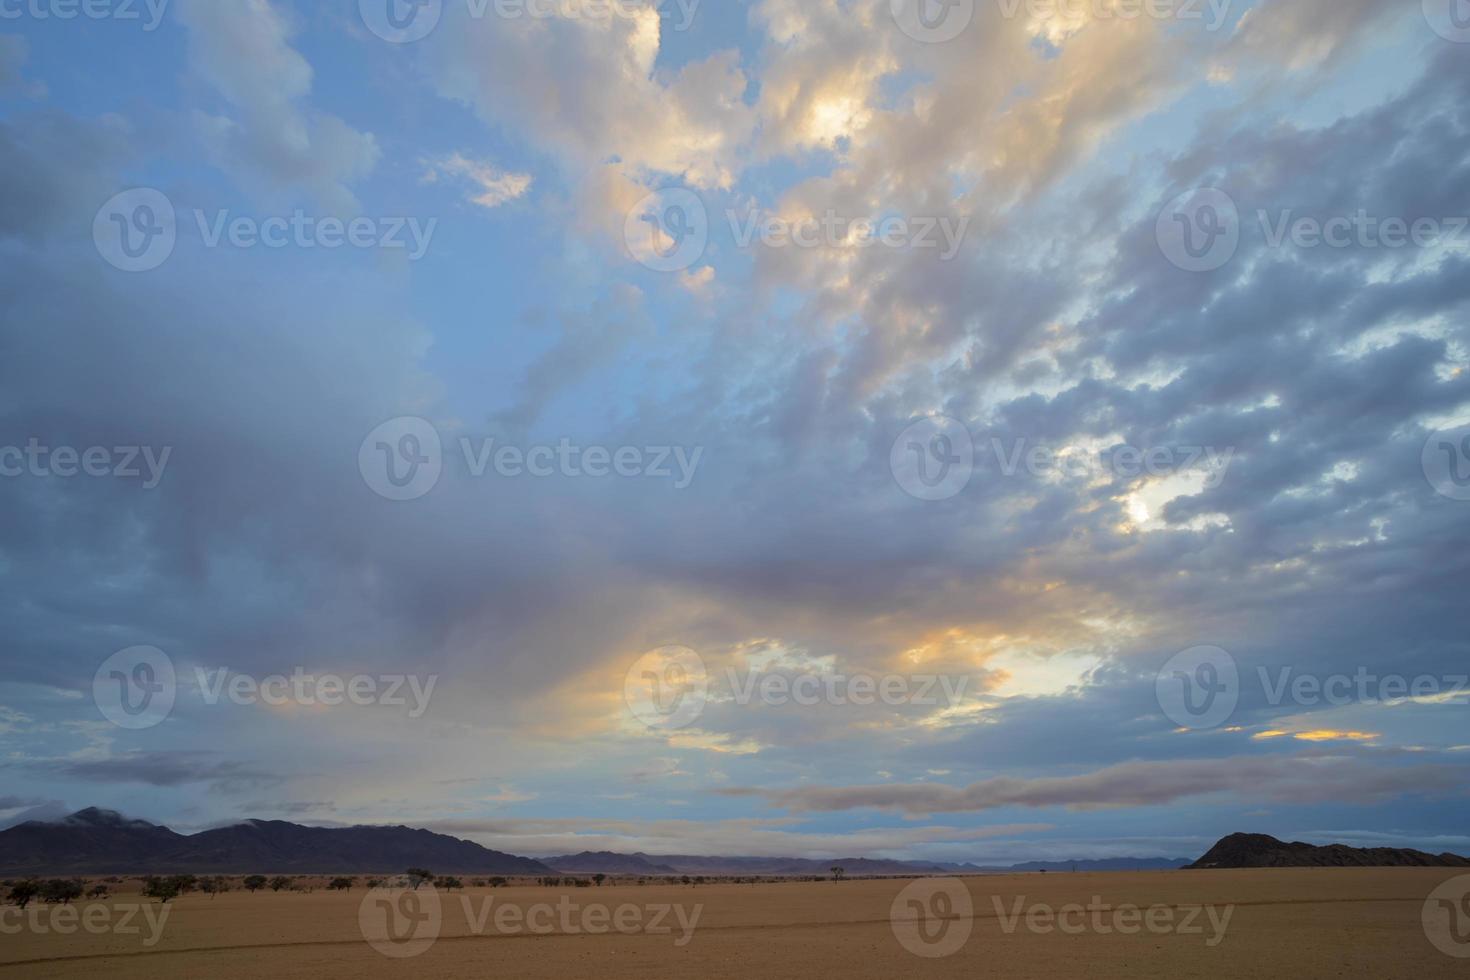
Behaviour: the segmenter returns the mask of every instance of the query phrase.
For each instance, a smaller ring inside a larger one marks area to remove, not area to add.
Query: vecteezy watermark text
[[[1301,672],[1292,665],[1271,667],[1259,665],[1254,672],[1263,703],[1273,708],[1288,704],[1307,708],[1394,704],[1409,700],[1451,701],[1470,697],[1470,675],[1416,676],[1377,672],[1361,665],[1353,672],[1324,675]],[[1242,673],[1234,656],[1220,647],[1200,646],[1184,650],[1170,658],[1156,674],[1156,698],[1165,715],[1182,729],[1203,730],[1218,728],[1231,720],[1242,696]]]
[[[504,20],[573,20],[608,21],[618,18],[631,22],[637,21],[651,11],[656,13],[667,29],[679,32],[688,30],[692,26],[701,0],[359,0],[359,11],[365,25],[377,36],[391,43],[412,43],[423,39],[434,31],[442,19],[447,3],[462,3],[467,18],[478,21],[494,17]]]
[[[844,215],[830,208],[819,214],[790,216],[759,209],[727,209],[723,215],[732,242],[739,249],[749,249],[757,245],[769,249],[822,249],[836,251],[879,249],[932,252],[941,261],[951,260],[959,253],[970,224],[971,216],[881,214],[877,215]],[[648,194],[627,213],[624,229],[624,243],[629,257],[656,272],[684,272],[699,262],[707,249],[711,233],[709,212],[702,198],[686,188],[671,187]]]
[[[225,208],[211,212],[196,208],[190,214],[205,249],[288,249],[335,251],[341,249],[403,251],[410,262],[420,260],[429,251],[439,219],[406,216],[344,218],[332,215],[313,215],[298,209],[287,215],[266,216],[238,215]],[[136,273],[152,271],[167,262],[177,248],[179,216],[171,200],[159,190],[143,187],[115,195],[98,210],[93,223],[94,244],[105,261],[122,271]]]
[[[409,708],[408,717],[418,719],[427,711],[438,679],[437,674],[422,678],[416,675],[394,674],[373,675],[361,674],[346,676],[331,673],[315,674],[297,666],[290,675],[276,674],[260,679],[231,671],[227,666],[210,671],[196,666],[195,671],[198,688],[205,703],[213,707],[223,699],[237,705],[264,705],[278,707],[290,705],[335,707],[349,704],[359,706],[378,705]]]
[[[1219,188],[1197,188],[1178,195],[1161,210],[1156,223],[1156,240],[1167,261],[1186,272],[1212,272],[1222,268],[1234,258],[1247,231],[1257,235],[1264,248],[1385,250],[1422,249],[1470,245],[1470,216],[1415,216],[1381,215],[1361,207],[1349,213],[1301,214],[1295,208],[1256,209],[1254,229],[1244,221],[1234,197]]]
[[[624,676],[624,700],[633,716],[652,729],[673,730],[692,724],[712,700],[748,707],[756,704],[772,707],[856,706],[921,707],[953,707],[961,702],[971,678],[966,675],[910,674],[796,670],[724,668],[724,686],[713,686],[706,661],[689,647],[671,646],[648,652],[636,660]]]
[[[987,451],[993,456],[994,471],[1009,479],[1023,474],[1040,479],[1054,477],[1089,480],[1108,475],[1130,480],[1144,478],[1154,479],[1189,472],[1201,473],[1204,489],[1214,489],[1224,481],[1237,451],[1232,447],[1221,449],[1211,446],[1171,446],[1137,447],[1123,444],[1099,449],[1080,446],[1051,447],[1022,438],[1004,440],[995,436],[979,446],[961,421],[941,416],[921,419],[907,427],[896,439],[890,454],[890,471],[901,489],[915,498],[928,501],[946,500],[960,494],[968,485]]]
[[[295,705],[304,707],[375,706],[407,708],[409,717],[417,720],[427,712],[439,676],[435,675],[317,673],[298,666],[289,674],[274,674],[260,679],[222,667],[211,669],[196,667],[193,672],[199,696],[207,706],[216,706],[223,701],[242,706],[264,705],[272,707]],[[119,651],[105,660],[93,677],[93,700],[102,716],[122,729],[141,730],[159,725],[171,715],[179,695],[178,672],[172,658],[154,646],[138,646]]]
[[[1236,907],[1232,906],[1112,903],[1095,894],[1088,903],[1055,904],[1030,901],[1024,894],[1007,899],[992,894],[990,901],[1001,931],[1008,936],[1022,929],[1036,935],[1170,935],[1199,937],[1207,948],[1214,948],[1224,941]],[[966,946],[976,926],[974,900],[965,881],[955,878],[928,878],[910,883],[899,892],[890,906],[890,924],[896,939],[905,950],[919,957],[931,959],[953,956]]]
[[[172,447],[126,446],[107,447],[97,446],[82,448],[67,446],[47,446],[33,436],[24,446],[0,446],[0,478],[17,478],[24,477],[69,479],[79,476],[96,478],[143,479],[143,489],[154,490],[161,483],[172,452]]]
[[[25,908],[0,907],[0,935],[16,935],[26,932],[39,935],[73,935],[79,932],[92,935],[127,936],[141,936],[142,947],[152,948],[159,942],[172,909],[168,904],[122,902],[113,904],[96,902],[81,906],[69,904],[51,905],[31,905]]]
[[[621,446],[581,445],[565,437],[556,443],[525,446],[502,444],[497,439],[462,437],[456,442],[464,475],[470,478],[591,479],[621,478],[667,481],[677,490],[685,490],[693,483],[704,454],[703,447],[660,445]],[[434,489],[455,454],[446,455],[439,432],[431,422],[417,417],[402,417],[385,422],[370,433],[359,448],[359,469],[365,483],[373,492],[389,500],[403,501],[421,498]]]
[[[27,19],[42,21],[71,21],[80,18],[91,20],[113,20],[123,22],[141,21],[144,32],[154,32],[161,24],[170,0],[0,0],[0,22]]]
[[[470,935],[561,935],[565,936],[618,934],[673,937],[673,945],[682,949],[692,941],[704,908],[702,904],[687,906],[682,903],[623,903],[583,902],[564,894],[555,902],[515,902],[488,897],[481,901],[465,895],[458,896]],[[432,887],[418,888],[374,888],[359,905],[359,927],[366,942],[383,955],[401,960],[424,954],[439,939],[443,918],[443,897]]]

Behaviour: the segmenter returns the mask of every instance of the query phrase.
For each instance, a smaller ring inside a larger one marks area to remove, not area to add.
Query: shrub
[[[110,895],[110,890],[108,885],[103,883],[98,883],[91,888],[87,893],[86,898],[95,900],[108,898]]]
[[[269,884],[270,889],[274,892],[278,892],[291,886],[291,879],[285,876],[276,876],[270,879]]]
[[[354,886],[356,879],[352,877],[336,877],[331,880],[328,886],[329,889],[335,891],[345,891],[349,890]]]
[[[252,893],[257,891],[267,885],[267,879],[264,875],[248,875],[243,881],[243,887]]]

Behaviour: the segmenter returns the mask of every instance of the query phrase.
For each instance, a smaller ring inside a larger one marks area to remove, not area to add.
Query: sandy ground
[[[1407,978],[1470,977],[1470,958],[1455,958],[1435,947],[1422,916],[1431,892],[1458,875],[1449,871],[1393,868],[991,876],[940,881],[882,880],[705,886],[629,885],[561,889],[516,887],[437,894],[441,913],[435,921],[425,894],[412,898],[357,889],[347,893],[189,895],[174,902],[160,928],[137,908],[138,896],[125,894],[57,917],[50,906],[23,920],[12,907],[0,914],[0,974],[6,977],[235,978],[437,977],[612,978],[956,977],[1059,978]],[[383,899],[416,918],[397,920],[400,945],[387,941]],[[418,952],[406,959],[386,956],[364,939],[364,928],[391,953]]]

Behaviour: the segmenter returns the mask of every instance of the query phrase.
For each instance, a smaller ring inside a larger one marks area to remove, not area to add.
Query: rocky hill
[[[1355,848],[1340,844],[1318,846],[1300,842],[1287,843],[1267,835],[1238,833],[1225,837],[1188,868],[1192,869],[1302,867],[1470,867],[1470,859],[1449,853],[1435,855],[1411,849],[1385,848]]]

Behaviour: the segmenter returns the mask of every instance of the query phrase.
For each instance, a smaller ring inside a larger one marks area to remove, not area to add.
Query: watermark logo
[[[330,673],[316,674],[297,666],[290,675],[276,674],[260,679],[231,671],[227,666],[211,671],[195,666],[195,682],[206,705],[215,706],[223,699],[237,705],[248,706],[262,704],[272,707],[283,707],[288,705],[336,707],[348,704],[360,707],[374,706],[407,707],[409,719],[418,719],[426,713],[439,678],[433,674],[426,676],[396,674],[344,676]]]
[[[404,887],[380,887],[370,890],[360,904],[358,919],[361,934],[371,947],[384,956],[395,959],[404,959],[416,957],[428,951],[439,937],[443,916],[440,896],[432,886],[426,885],[416,889]]]
[[[140,945],[145,948],[155,948],[161,939],[173,906],[166,904],[121,902],[113,904],[101,901],[90,902],[84,906],[70,904],[69,896],[63,904],[33,905],[28,898],[25,906],[0,906],[0,935],[16,935],[26,932],[36,935],[73,935],[77,933],[123,937],[141,937]],[[71,886],[73,896],[81,899],[83,884],[78,882],[52,882]]]
[[[361,444],[358,459],[360,472],[367,486],[378,495],[392,501],[407,501],[421,498],[433,490],[440,480],[443,470],[442,443],[437,429],[427,420],[416,417],[400,417],[384,423],[372,431]]]
[[[32,436],[25,446],[0,446],[0,477],[7,478],[23,477],[71,479],[80,475],[93,478],[142,479],[142,489],[153,490],[161,484],[172,453],[172,447],[162,447],[161,451],[149,446],[95,446],[85,447],[45,445]]]
[[[21,19],[70,21],[82,17],[90,20],[143,21],[142,30],[153,33],[161,24],[170,0],[0,0],[0,21]]]
[[[1003,933],[1010,935],[1024,925],[1026,931],[1036,935],[1060,934],[1070,936],[1093,935],[1170,935],[1203,937],[1206,947],[1215,948],[1225,940],[1236,906],[1174,905],[1157,904],[1144,907],[1131,904],[1111,905],[1095,894],[1088,904],[1072,903],[1056,907],[1048,903],[1029,903],[1024,895],[1015,897],[1008,907],[1001,897],[992,895],[991,902]]]
[[[101,714],[114,725],[128,730],[141,730],[151,728],[163,722],[172,712],[177,690],[175,667],[171,659],[163,651],[151,646],[136,646],[117,652],[105,660],[94,675],[93,699]]]
[[[1424,474],[1432,488],[1442,496],[1459,501],[1470,501],[1470,424],[1439,431],[1431,435],[1424,446],[1421,460]]]
[[[360,14],[365,25],[378,37],[391,43],[400,44],[412,43],[427,37],[437,26],[443,14],[443,0],[359,0]]]
[[[1238,666],[1233,656],[1219,647],[1199,646],[1180,652],[1169,659],[1156,676],[1156,694],[1158,703],[1166,716],[1181,728],[1200,730],[1216,728],[1231,717],[1239,701],[1241,686]]]
[[[691,648],[680,646],[667,646],[645,654],[634,663],[625,676],[624,699],[631,713],[649,728],[657,730],[677,730],[692,724],[703,712],[709,700],[709,674],[703,658]]]
[[[446,454],[437,429],[428,421],[415,417],[404,417],[384,423],[367,436],[359,449],[359,470],[368,488],[389,500],[403,501],[421,498],[435,488],[447,466],[457,460],[467,478],[538,479],[637,479],[667,481],[675,490],[686,490],[693,484],[704,456],[704,447],[660,445],[584,446],[564,437],[556,443],[525,446],[498,443],[494,438],[475,439],[461,436],[457,442],[458,453]]]
[[[1463,875],[1442,883],[1427,899],[1422,909],[1422,923],[1426,936],[1437,949],[1449,956],[1462,959],[1470,959],[1470,875]]]
[[[1470,0],[1423,0],[1424,15],[1431,28],[1440,36],[1450,41],[1458,43],[1470,43]]]
[[[647,195],[627,214],[624,230],[624,240],[628,253],[635,261],[656,272],[679,272],[689,269],[703,257],[709,238],[709,223],[707,210],[701,198],[691,191],[681,188],[669,188]]]
[[[1171,20],[1184,22],[1203,21],[1205,31],[1216,32],[1223,27],[1230,14],[1232,0],[998,0],[1002,16],[1011,20],[1023,12],[1031,22],[1056,20],[1075,23],[1085,17],[1089,22],[1132,21],[1144,18],[1160,21]]]
[[[952,956],[966,945],[974,928],[974,909],[971,895],[963,880],[949,878],[931,878],[913,882],[903,889],[894,900],[890,908],[890,925],[897,940],[906,951],[923,958],[934,959]]]
[[[172,254],[177,243],[177,219],[175,209],[166,195],[155,189],[145,187],[119,193],[103,205],[96,214],[93,227],[94,243],[101,257],[111,265],[124,272],[137,273],[150,271],[164,264]]]
[[[890,0],[891,13],[899,28],[913,40],[923,43],[942,43],[955,39],[967,29],[973,20],[976,10],[975,0]]]
[[[1200,188],[1182,193],[1166,205],[1157,218],[1155,232],[1158,245],[1167,260],[1184,271],[1202,273],[1220,269],[1234,257],[1240,244],[1241,222],[1238,207],[1230,195],[1216,188]]]
[[[942,415],[919,420],[904,430],[895,441],[890,454],[890,470],[899,487],[906,493],[920,500],[933,502],[954,498],[967,487],[974,473],[975,461],[975,446],[967,427],[957,420]]]
[[[792,218],[755,209],[742,216],[732,209],[726,211],[726,219],[735,244],[742,249],[749,248],[757,241],[765,248],[827,249],[831,250],[885,248],[896,250],[931,250],[940,261],[949,261],[957,256],[968,232],[971,216],[911,216],[893,215],[850,218],[830,208],[821,214]]]

